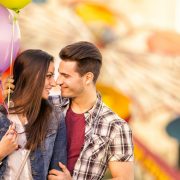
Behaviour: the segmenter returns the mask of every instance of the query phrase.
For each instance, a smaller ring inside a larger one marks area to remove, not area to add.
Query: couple
[[[100,51],[92,43],[82,41],[65,46],[61,51],[59,55],[62,61],[60,62],[58,71],[59,75],[56,82],[53,77],[54,73],[54,65],[52,56],[40,50],[27,50],[20,54],[15,61],[13,74],[14,82],[11,86],[13,90],[11,97],[12,102],[7,116],[1,109],[0,118],[0,158],[1,162],[0,169],[0,179],[8,179],[16,177],[16,179],[27,179],[44,180],[48,177],[49,180],[67,180],[71,179],[84,180],[88,180],[92,179],[97,180],[102,179],[108,166],[113,178],[114,179],[133,180],[133,155],[132,134],[130,129],[126,122],[120,118],[114,113],[102,102],[100,94],[96,90],[96,82],[99,75],[102,64],[102,57]],[[61,96],[48,96],[51,88],[57,84],[61,87]]]

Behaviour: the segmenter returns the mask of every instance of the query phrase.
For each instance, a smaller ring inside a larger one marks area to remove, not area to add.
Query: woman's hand
[[[8,130],[1,140],[0,143],[0,160],[1,160],[13,152],[18,149],[17,138],[17,133],[15,129],[15,125],[13,124],[11,125],[10,126]]]

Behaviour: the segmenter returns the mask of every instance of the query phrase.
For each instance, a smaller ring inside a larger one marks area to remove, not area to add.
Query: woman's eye
[[[46,75],[47,78],[51,78],[51,75]]]
[[[46,75],[46,78],[50,79],[55,76],[52,74],[48,74],[50,75]]]

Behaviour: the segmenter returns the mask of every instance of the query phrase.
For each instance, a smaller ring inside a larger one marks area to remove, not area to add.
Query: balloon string
[[[0,92],[2,95],[3,91],[2,81],[1,78],[2,78],[0,73],[0,91],[2,92]],[[3,100],[3,99],[2,98],[2,100]]]
[[[13,56],[14,48],[13,44],[14,40],[14,29],[16,18],[14,14],[13,21],[12,30],[12,34],[11,49],[10,64],[10,76],[12,76],[12,68]],[[9,94],[8,92],[8,109],[10,106],[10,84],[9,82],[8,90]]]

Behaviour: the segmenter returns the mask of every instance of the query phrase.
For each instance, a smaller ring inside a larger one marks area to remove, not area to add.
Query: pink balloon
[[[19,27],[17,21],[14,22],[14,39],[13,36],[13,14],[4,7],[1,4],[0,7],[0,74],[1,74],[10,66],[11,62],[11,53],[12,51],[13,62],[17,56],[20,46],[20,32]],[[13,52],[12,49],[12,44],[13,46]]]

